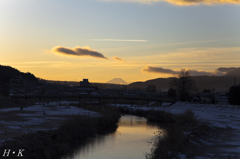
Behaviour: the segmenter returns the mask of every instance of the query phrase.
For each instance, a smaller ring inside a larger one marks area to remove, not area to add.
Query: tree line
[[[170,83],[170,88],[168,91],[168,97],[171,98],[173,99],[171,100],[176,100],[177,98],[182,101],[186,101],[190,100],[190,95],[192,94],[196,94],[198,90],[198,89],[195,82],[191,77],[189,73],[190,72],[183,69],[178,76],[178,77],[173,78]],[[229,88],[229,92],[228,95],[229,99],[229,103],[235,105],[240,105],[240,84],[237,86],[233,86]],[[209,91],[210,92],[209,90],[205,90],[205,92]]]

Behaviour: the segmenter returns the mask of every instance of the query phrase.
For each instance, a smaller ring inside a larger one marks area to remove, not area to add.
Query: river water
[[[125,115],[120,118],[117,130],[114,133],[103,136],[99,136],[95,138],[90,139],[86,145],[82,146],[74,151],[73,153],[63,159],[121,159],[145,159],[145,154],[150,152],[150,151],[153,146],[153,140],[157,131],[161,131],[156,125],[147,123],[147,119],[143,117],[139,117],[131,115]]]

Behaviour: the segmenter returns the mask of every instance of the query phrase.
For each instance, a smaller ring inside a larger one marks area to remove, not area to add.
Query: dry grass
[[[149,121],[153,121],[158,124],[161,128],[166,130],[164,135],[162,134],[158,134],[155,142],[154,147],[150,153],[146,155],[146,159],[164,159],[179,158],[178,153],[185,154],[187,158],[194,158],[195,155],[203,155],[204,151],[204,145],[201,141],[209,137],[210,132],[213,133],[213,129],[206,123],[201,122],[195,117],[194,113],[190,110],[185,111],[184,113],[175,115],[164,111],[157,111],[151,110],[147,111],[136,109],[136,110],[129,108],[119,107],[118,110],[124,114],[131,114],[139,116],[145,116]]]
[[[117,127],[117,122],[120,117],[120,113],[115,109],[105,110],[107,109],[102,109],[97,112],[100,112],[102,116],[98,117],[80,116],[78,115],[69,117],[57,130],[40,131],[33,133],[25,134],[19,138],[15,140],[9,141],[4,143],[0,148],[1,149],[11,149],[16,150],[20,149],[25,149],[24,153],[24,157],[20,157],[27,159],[32,158],[36,159],[51,158],[55,159],[63,156],[70,152],[75,146],[85,142],[87,138],[95,136],[97,134],[104,134],[115,131]],[[8,158],[14,158],[12,155]]]
[[[161,121],[165,122],[165,124],[161,124],[166,130],[166,134],[163,138],[161,134],[158,136],[153,149],[151,153],[150,154],[146,154],[146,158],[149,159],[155,159],[164,158],[168,159],[173,158],[179,158],[178,154],[181,153],[181,154],[185,154],[187,158],[194,158],[195,155],[202,155],[204,151],[202,150],[203,148],[203,144],[201,143],[202,139],[208,138],[207,137],[209,132],[212,132],[212,128],[207,125],[209,124],[205,123],[202,123],[198,120],[196,118],[194,114],[191,110],[188,110],[181,114],[175,115],[171,118],[171,122],[168,121],[166,125],[166,123],[168,117],[167,115],[166,115],[162,117],[167,119]]]

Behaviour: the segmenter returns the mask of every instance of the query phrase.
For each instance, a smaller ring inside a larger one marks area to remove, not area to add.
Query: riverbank
[[[148,121],[153,121],[157,123],[161,129],[165,129],[164,133],[162,131],[157,134],[155,139],[154,146],[151,153],[146,154],[146,159],[170,158],[193,158],[199,156],[210,157],[206,152],[206,147],[205,142],[211,138],[216,134],[216,131],[206,123],[197,120],[193,112],[189,110],[181,114],[176,114],[178,115],[172,114],[164,111],[150,110],[132,109],[121,107],[117,107],[121,112],[127,114],[132,114],[146,117]]]
[[[105,134],[116,131],[117,126],[117,122],[120,117],[120,113],[115,109],[95,109],[95,111],[90,111],[79,108],[73,106],[69,106],[72,101],[68,102],[66,100],[65,104],[68,103],[66,107],[63,102],[59,105],[49,103],[44,105],[35,105],[27,107],[22,110],[19,109],[19,107],[13,107],[2,109],[0,111],[2,120],[4,115],[6,115],[2,124],[4,127],[4,124],[16,124],[13,126],[7,128],[16,131],[11,135],[16,138],[9,138],[10,136],[5,132],[0,135],[7,136],[9,140],[5,140],[2,144],[0,148],[2,155],[5,149],[11,149],[12,153],[13,151],[18,152],[19,149],[24,149],[23,158],[29,159],[30,158],[40,159],[45,158],[60,158],[68,153],[72,151],[73,147],[78,146],[83,143],[89,138],[99,134]],[[28,127],[33,128],[33,126],[29,126],[30,122],[29,121],[25,122],[15,118],[17,116],[30,118],[35,125],[37,121],[38,122],[35,126],[38,128],[32,132],[23,132],[23,134],[17,133],[23,131],[23,124]],[[52,121],[53,124],[55,123],[56,125],[51,125],[53,129],[46,129],[40,132],[42,122],[44,121],[44,124],[49,124],[48,119]],[[8,158],[17,158],[17,154],[10,153]],[[55,122],[51,120],[51,115],[55,115],[59,118],[55,118]],[[61,122],[57,121],[60,117],[60,114],[66,118],[62,118]],[[10,117],[12,121],[6,121],[6,116]]]
[[[199,129],[204,131],[200,131],[193,126],[193,131],[183,131],[183,136],[187,137],[187,141],[189,138],[191,142],[196,145],[196,150],[203,149],[198,153],[194,153],[195,158],[220,158],[220,156],[229,156],[236,157],[240,156],[239,132],[240,132],[239,119],[240,118],[239,111],[240,111],[239,106],[230,105],[212,104],[194,104],[186,102],[178,102],[173,104],[171,103],[163,103],[162,107],[151,107],[133,106],[129,105],[117,104],[117,108],[118,107],[125,113],[131,112],[136,115],[145,116],[147,117],[147,112],[156,111],[165,112],[166,117],[163,115],[159,115],[161,121],[165,122],[163,119],[167,119],[165,124],[171,126],[171,122],[175,120],[171,118],[178,115],[183,114],[189,110],[194,114],[194,118],[202,125],[204,126],[200,126]],[[180,158],[185,158],[188,156],[183,154],[179,153]],[[183,129],[177,126],[173,126],[173,130]],[[153,113],[149,116],[157,118],[157,115]],[[114,104],[108,105],[114,107]]]
[[[228,127],[217,127],[195,117],[194,106],[191,105],[192,111],[183,108],[189,106],[185,104],[180,107],[175,107],[180,110],[176,112],[174,105],[162,105],[166,107],[149,107],[137,106],[131,107],[131,105],[124,104],[124,106],[117,104],[116,108],[111,106],[104,108],[100,108],[97,106],[85,106],[79,107],[78,101],[61,101],[61,103],[57,102],[49,102],[37,104],[24,108],[20,111],[19,107],[5,108],[0,110],[1,116],[8,116],[12,119],[0,124],[10,126],[11,130],[17,126],[22,129],[24,126],[33,127],[32,123],[36,124],[46,125],[53,128],[53,125],[49,126],[47,121],[52,121],[52,124],[55,124],[54,130],[46,129],[40,132],[26,133],[15,141],[7,142],[0,149],[10,149],[12,145],[16,149],[25,149],[24,154],[32,154],[42,158],[43,154],[47,158],[57,158],[71,151],[74,145],[84,143],[85,139],[92,137],[97,134],[104,134],[115,130],[117,121],[121,114],[130,114],[145,117],[150,121],[154,121],[158,123],[159,127],[166,129],[165,134],[167,135],[157,134],[156,141],[152,153],[146,155],[146,159],[163,158],[192,158],[196,157],[211,158],[218,158],[221,150],[216,147],[220,143],[215,143],[221,139],[228,139],[228,136],[232,129]],[[20,122],[15,122],[19,116],[24,117],[24,120]],[[59,120],[65,115],[62,121],[68,118],[67,122],[59,122]],[[171,113],[164,111],[169,109],[173,110]],[[18,128],[14,133],[20,134]],[[7,136],[6,133],[0,135]],[[73,117],[72,114],[78,115]],[[58,127],[57,123],[62,126]],[[39,131],[39,125],[35,125],[37,126]],[[25,144],[27,147],[23,148]],[[215,144],[215,148],[212,144]]]
[[[112,133],[104,135],[99,135],[95,137],[88,140],[84,146],[80,146],[74,149],[72,153],[61,159],[113,159],[111,158],[118,159],[145,159],[145,154],[150,152],[153,145],[152,140],[153,142],[154,134],[155,133],[160,130],[157,125],[153,122],[149,123],[145,117],[140,117],[133,115],[122,115],[118,123],[118,127],[116,131]]]
[[[151,153],[146,154],[146,159],[169,158],[193,158],[201,156],[207,158],[217,157],[212,154],[209,154],[207,151],[209,147],[206,143],[211,139],[216,138],[225,133],[225,129],[219,128],[214,128],[210,126],[208,122],[202,122],[198,120],[192,111],[188,110],[183,113],[179,114],[172,114],[165,111],[154,110],[152,107],[150,110],[143,110],[139,108],[138,109],[130,107],[123,106],[118,106],[117,109],[123,114],[129,114],[138,116],[142,117],[146,117],[149,122],[157,123],[160,129],[164,129],[166,131],[159,131],[156,135],[154,146]],[[82,108],[91,110],[91,108],[87,107],[82,107]]]
[[[10,100],[7,101],[1,101],[1,104],[6,104],[1,106],[0,113],[0,128],[1,126],[0,135],[0,146],[2,142],[3,142],[15,137],[19,137],[27,133],[35,132],[41,130],[45,131],[49,130],[56,129],[67,119],[71,117],[71,115],[81,115],[94,116],[98,116],[98,113],[96,112],[82,109],[75,106],[70,106],[71,103],[78,103],[74,101],[65,101],[57,102],[53,101],[37,103],[33,103],[29,105],[25,103],[21,109],[23,103],[19,104],[15,104]]]

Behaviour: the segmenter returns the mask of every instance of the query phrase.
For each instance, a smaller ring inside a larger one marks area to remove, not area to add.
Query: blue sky
[[[40,78],[56,80],[80,80],[85,77],[94,82],[105,82],[116,77],[120,77],[129,82],[161,77],[168,77],[173,75],[160,72],[142,71],[143,68],[154,67],[175,70],[179,70],[183,68],[193,70],[211,72],[220,67],[239,67],[240,57],[240,6],[238,1],[195,1],[174,0],[166,1],[148,1],[136,0],[133,2],[129,0],[114,0],[110,1],[98,0],[53,0],[49,1],[43,0],[2,0],[0,3],[0,53],[1,55],[0,64],[13,66],[24,72],[30,71]],[[92,53],[99,53],[108,59],[96,58]],[[67,48],[69,52],[59,52],[62,48]],[[113,60],[114,55],[123,60]],[[58,47],[62,47],[57,51],[52,48]],[[80,52],[74,52],[79,48]]]

